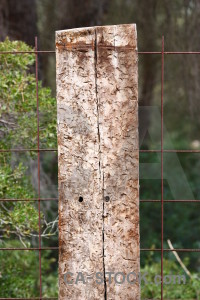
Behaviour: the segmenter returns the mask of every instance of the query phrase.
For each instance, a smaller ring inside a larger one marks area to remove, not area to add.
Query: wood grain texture
[[[136,50],[137,42],[135,25],[120,25],[57,31],[56,37],[58,132],[59,188],[59,299],[74,299],[78,300],[93,299],[139,299],[139,285],[127,283],[117,285],[113,279],[111,284],[107,280],[99,285],[95,281],[96,272],[104,273],[109,271],[129,273],[130,272],[139,272],[139,233],[138,156],[138,119],[137,54]],[[68,270],[77,276],[77,272],[83,272],[86,279],[89,275],[94,278],[84,283],[68,285],[64,282],[64,275]],[[109,202],[105,201],[105,196],[109,196]],[[79,203],[79,197],[83,197],[83,201]]]
[[[95,67],[94,51],[90,48],[83,51],[80,50],[68,51],[59,46],[66,42],[75,47],[80,44],[94,44],[95,35],[93,29],[84,29],[80,30],[73,30],[58,32],[56,36],[57,48],[57,97],[58,119],[58,147],[59,169],[59,246],[60,250],[59,261],[59,299],[104,299],[104,285],[93,285],[91,281],[85,285],[79,282],[80,284],[66,285],[64,281],[63,274],[68,271],[72,272],[74,275],[78,272],[83,272],[84,276],[95,275],[97,269],[103,273],[102,242],[102,188],[100,185],[99,162],[99,152],[97,118]],[[83,197],[83,202],[79,202],[79,197]]]
[[[126,275],[131,272],[139,273],[139,184],[138,179],[139,175],[138,128],[138,77],[136,45],[137,47],[136,29],[135,25],[117,25],[119,26],[97,27],[97,80],[99,104],[99,122],[101,157],[102,172],[104,179],[103,187],[104,189],[104,198],[109,197],[111,201],[104,201],[104,256],[105,272],[113,271],[114,273],[121,272]],[[132,285],[126,281],[122,284],[117,284],[114,280],[110,285],[107,279],[107,299],[111,299],[116,300],[125,298],[126,300],[139,299],[139,287],[136,283]],[[118,281],[123,280],[119,275]],[[110,44],[115,47],[109,49]]]

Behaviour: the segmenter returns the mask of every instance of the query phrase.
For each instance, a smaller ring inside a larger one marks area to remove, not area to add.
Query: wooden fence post
[[[136,28],[134,24],[126,25],[106,26],[56,31],[56,51],[58,138],[59,184],[59,299],[93,300],[114,299],[140,299],[139,282],[133,282],[135,276],[132,272],[138,275],[140,262],[139,257],[139,184],[138,105],[138,86],[137,39]]]

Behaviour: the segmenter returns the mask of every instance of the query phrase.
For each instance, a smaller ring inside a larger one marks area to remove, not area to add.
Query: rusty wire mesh
[[[0,300],[21,300],[52,299],[58,299],[50,297],[52,298],[43,297],[42,290],[42,272],[41,255],[41,251],[46,250],[58,250],[60,247],[41,247],[41,216],[40,214],[41,210],[40,205],[41,201],[58,201],[58,198],[41,198],[40,193],[40,152],[57,152],[57,149],[40,149],[40,135],[39,112],[38,82],[38,54],[55,54],[55,51],[49,50],[39,50],[38,47],[37,36],[35,39],[35,51],[6,51],[0,52],[0,54],[6,54],[21,55],[29,53],[35,54],[35,70],[36,88],[37,110],[36,118],[37,118],[37,149],[0,149],[0,153],[13,152],[37,152],[38,186],[38,197],[30,199],[17,199],[13,198],[9,199],[0,199],[0,202],[13,201],[34,201],[38,203],[38,213],[39,235],[39,247],[26,248],[20,247],[22,248],[0,248],[0,251],[39,251],[39,285],[40,289],[39,294],[39,298],[0,298]],[[180,149],[179,150],[173,149],[163,149],[163,141],[164,137],[163,132],[163,112],[164,90],[164,59],[165,55],[185,55],[200,54],[200,51],[188,52],[166,52],[164,48],[164,37],[162,37],[162,44],[161,51],[154,52],[152,51],[144,52],[138,51],[138,55],[161,55],[161,79],[160,77],[161,93],[160,99],[161,107],[161,148],[154,150],[148,150],[140,149],[139,152],[142,153],[161,153],[161,200],[140,200],[140,203],[149,202],[160,203],[161,207],[161,235],[160,248],[141,248],[140,251],[145,252],[152,251],[161,253],[161,299],[163,300],[163,264],[164,252],[170,252],[174,251],[179,252],[200,252],[200,249],[182,249],[184,248],[168,249],[164,248],[163,240],[164,224],[164,202],[193,203],[200,203],[200,200],[189,199],[187,200],[175,199],[177,200],[165,200],[164,197],[163,172],[163,153],[200,153],[200,150]]]

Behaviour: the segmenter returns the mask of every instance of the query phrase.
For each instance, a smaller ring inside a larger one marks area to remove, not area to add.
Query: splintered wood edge
[[[137,35],[136,24],[125,24],[121,25],[101,26],[89,27],[81,28],[56,31],[56,48],[71,50],[76,49],[85,49],[89,48],[95,51],[95,45],[94,40],[87,38],[92,35],[95,31],[100,32],[104,32],[105,34],[111,30],[119,34],[119,39],[114,43],[110,42],[106,39],[102,43],[98,43],[98,47],[106,48],[106,47],[117,50],[137,50]],[[129,30],[134,33],[133,38],[131,39],[127,39],[127,35]]]

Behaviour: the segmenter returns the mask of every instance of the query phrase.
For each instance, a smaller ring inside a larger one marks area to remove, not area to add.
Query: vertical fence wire
[[[38,167],[37,165],[38,171],[38,219],[39,243],[39,286],[40,284],[39,291],[40,299],[42,299],[42,281],[41,255],[41,225],[40,206],[40,144],[39,125],[39,103],[38,84],[38,40],[36,36],[35,39],[35,68],[36,88],[36,92],[37,112],[37,156]]]
[[[162,58],[161,67],[161,300],[163,300],[163,259],[164,253],[163,248],[164,236],[164,201],[163,203],[164,198],[164,194],[163,177],[163,107],[164,87],[164,36],[162,36],[162,53],[161,60]]]

